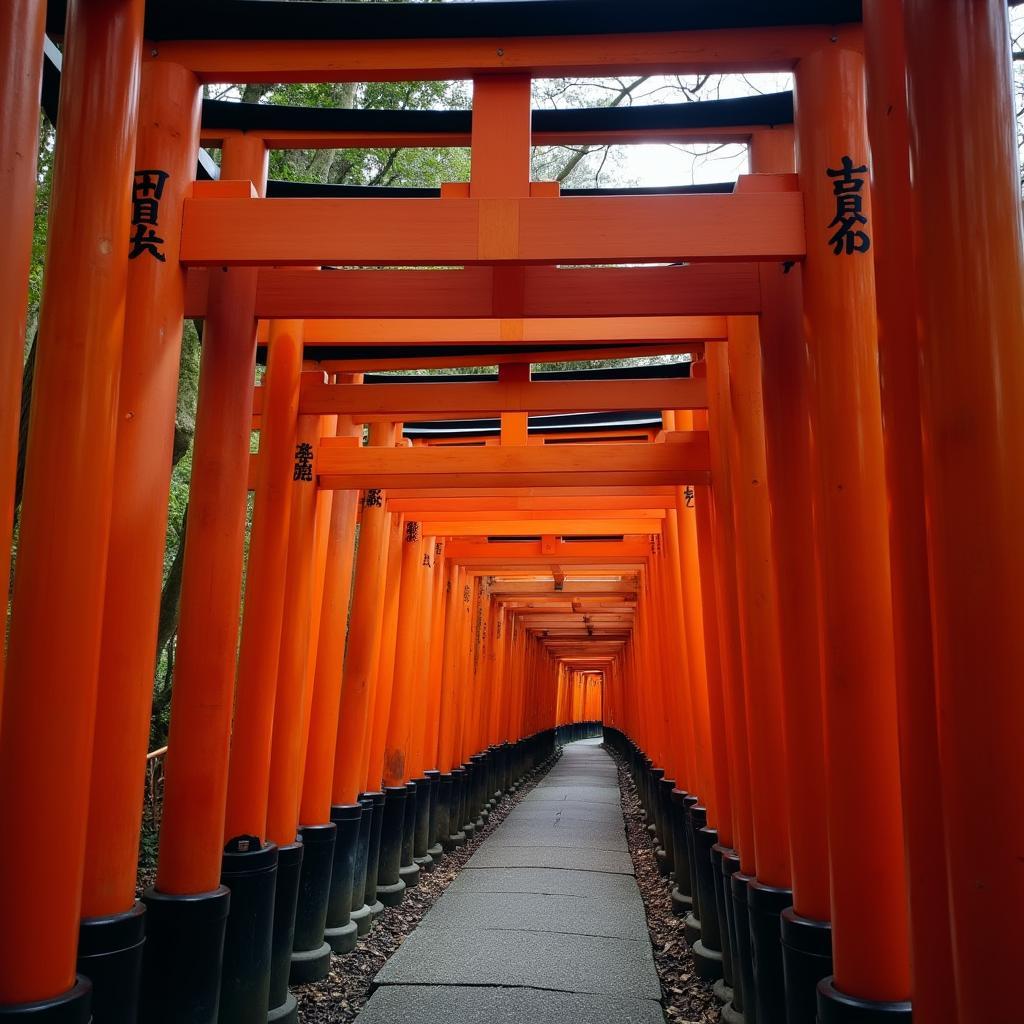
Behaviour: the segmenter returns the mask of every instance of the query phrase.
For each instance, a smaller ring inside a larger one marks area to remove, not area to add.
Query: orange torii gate
[[[1023,782],[1018,761],[1020,632],[1022,238],[1004,0],[863,2],[784,3],[767,12],[739,0],[720,9],[586,3],[357,6],[71,0],[49,6],[50,30],[65,39],[51,223],[0,725],[0,906],[16,939],[0,964],[0,1018],[86,1022],[112,1020],[294,1020],[288,981],[313,978],[442,853],[474,831],[491,801],[544,759],[582,714],[574,688],[600,672],[603,735],[632,765],[702,977],[722,976],[731,1020],[909,1020],[972,1024],[1005,1015],[1005,986],[1019,959]],[[136,902],[135,867],[181,325],[184,315],[204,317],[204,341],[158,879]],[[796,124],[535,127],[529,92],[534,76],[794,71]],[[474,81],[473,119],[455,131],[202,126],[202,82],[408,80],[451,77]],[[3,97],[0,179],[15,255],[1,270],[0,489],[9,533],[25,271],[30,235],[44,15],[42,0],[14,0],[0,16],[0,55],[14,85]],[[726,193],[574,195],[529,177],[532,142],[723,138],[749,142],[752,172]],[[471,146],[472,177],[429,196],[269,195],[268,148],[350,145],[364,141]],[[529,362],[687,351],[698,357],[687,381],[531,381]],[[536,415],[627,412],[650,405],[660,422],[624,443],[614,430],[550,432]],[[366,370],[497,364],[496,382],[365,384]],[[262,334],[269,370],[257,407],[261,452],[250,459],[254,366]],[[199,140],[222,144],[220,181],[193,182]],[[248,485],[256,499],[241,636],[238,627]],[[481,427],[444,428],[446,415],[499,417],[492,444]],[[41,842],[61,808],[62,843]]]

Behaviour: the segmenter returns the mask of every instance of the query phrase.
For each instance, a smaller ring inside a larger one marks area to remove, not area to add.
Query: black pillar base
[[[273,842],[262,844],[256,836],[238,836],[229,841],[222,857],[221,883],[231,891],[230,907],[225,932],[218,1024],[245,1024],[260,1017],[267,1007],[270,989],[272,945],[279,850]]]
[[[268,1021],[292,1022],[298,1017],[294,998],[288,990],[288,985],[295,932],[296,911],[304,851],[302,842],[298,840],[279,847],[276,895],[274,906],[269,1008]]]
[[[819,981],[817,988],[817,1008],[819,1024],[910,1024],[912,1017],[912,1010],[910,1001],[881,1002],[859,999],[845,994],[836,989],[831,977]]]
[[[686,820],[688,792],[674,787],[669,794],[670,829],[673,837],[673,863],[675,882],[671,895],[673,915],[683,918],[692,910],[693,898],[690,882],[689,855],[686,839]]]
[[[223,885],[214,890],[198,894],[176,895],[164,894],[150,887],[145,893],[147,939],[144,947],[143,974],[139,1019],[147,1024],[176,1024],[183,1020],[201,1024],[217,1024],[223,950],[231,892]]]
[[[441,771],[434,769],[424,771],[425,778],[429,781],[430,787],[428,822],[428,836],[426,854],[432,858],[432,864],[427,870],[433,870],[443,853],[443,848],[439,841],[440,828],[439,815],[439,808],[441,780]]]
[[[373,918],[370,905],[365,903],[365,893],[373,818],[377,815],[373,799],[363,796],[358,800],[362,810],[357,841],[353,878],[352,907],[349,920],[356,922],[358,935],[363,936],[369,932]]]
[[[331,807],[331,818],[336,828],[324,938],[335,953],[350,953],[355,947],[358,937],[356,924],[351,918],[354,874],[362,808],[358,803],[349,805],[336,805]]]
[[[324,979],[329,974],[331,947],[325,940],[326,921],[337,829],[334,822],[306,827],[300,829],[304,851],[301,868],[290,979],[291,984],[303,984]]]
[[[671,802],[671,794],[676,788],[674,779],[664,778],[659,780],[656,793],[659,809],[658,820],[661,825],[661,830],[658,835],[659,843],[655,850],[656,863],[660,874],[665,877],[676,870],[674,855],[673,810]]]
[[[430,778],[426,775],[414,780],[416,787],[416,809],[413,840],[413,861],[421,871],[431,871],[434,866],[433,856],[428,852],[430,845],[430,819],[432,803],[432,783]]]
[[[461,766],[464,772],[462,793],[460,825],[461,829],[465,834],[468,841],[472,839],[478,827],[476,819],[476,810],[473,804],[473,796],[476,785],[476,765],[470,760]]]
[[[143,949],[145,940],[145,906],[137,901],[130,910],[122,914],[84,919],[80,923],[77,971],[92,983],[92,1015],[97,1024],[136,1024],[141,982]]]
[[[399,877],[405,884],[406,888],[412,888],[418,884],[420,872],[420,868],[414,857],[418,811],[419,795],[417,783],[409,781],[406,786],[406,801],[405,814],[401,852],[401,865],[399,871]]]
[[[688,867],[690,878],[690,890],[693,900],[691,911],[684,919],[684,935],[691,948],[703,937],[702,910],[696,870],[697,851],[696,846],[696,832],[707,824],[706,808],[700,805],[698,796],[690,794],[683,800],[686,807],[685,828],[684,830],[688,856]]]
[[[729,879],[733,905],[733,918],[735,926],[736,950],[737,957],[734,966],[734,993],[739,988],[742,992],[742,1011],[747,1024],[757,1024],[756,990],[753,969],[753,950],[750,934],[748,900],[749,884],[754,877],[738,872]]]
[[[364,891],[364,900],[371,913],[371,923],[383,913],[384,907],[377,896],[376,892],[379,876],[380,853],[385,795],[380,791],[363,794],[373,802],[374,811],[370,834],[370,841],[368,849],[366,883]]]
[[[816,1024],[818,1013],[817,984],[832,974],[833,966],[832,957],[831,926],[829,922],[801,917],[790,907],[783,910],[781,916],[781,939],[787,1006],[787,1024]]]
[[[378,874],[375,892],[377,900],[386,906],[398,906],[403,899],[406,883],[399,877],[407,797],[406,786],[386,787],[384,791],[383,815],[380,836]]]
[[[732,1002],[733,997],[733,989],[725,982],[724,978],[719,978],[712,986],[713,996],[724,1004]]]
[[[462,796],[465,772],[460,768],[455,768],[450,774],[450,785],[447,790],[448,798],[446,808],[448,812],[448,820],[447,831],[441,830],[440,841],[445,851],[450,851],[464,845],[467,839],[466,833],[461,829],[461,814]],[[446,777],[442,776],[442,785]]]
[[[29,1024],[90,1024],[92,986],[89,980],[79,976],[71,989],[50,999],[25,1003],[0,1005],[0,1022],[18,1022],[25,1021]]]
[[[712,850],[716,844],[718,836],[717,830],[705,827],[694,830],[694,859],[693,870],[696,880],[701,926],[701,937],[694,944],[695,969],[699,977],[707,981],[714,981],[723,975],[723,965],[722,932],[716,899],[714,870],[712,862]]]
[[[786,1000],[781,941],[781,913],[792,905],[792,889],[768,886],[756,878],[749,883],[747,897],[755,988],[757,995],[757,1018],[760,1024],[786,1024]]]
[[[727,1002],[732,1000],[733,964],[731,930],[731,915],[730,911],[731,899],[725,898],[728,891],[728,880],[726,876],[725,861],[726,855],[733,852],[717,842],[711,849],[712,882],[715,888],[714,896],[719,924],[722,956],[722,984],[731,991]]]

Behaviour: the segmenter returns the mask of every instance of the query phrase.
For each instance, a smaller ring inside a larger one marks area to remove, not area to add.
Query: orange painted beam
[[[674,408],[707,408],[707,382],[700,379],[674,378],[662,380],[557,381],[461,383],[336,384],[304,380],[300,395],[300,413],[311,415],[342,414],[388,414],[392,420],[405,421],[422,414],[441,413],[447,418],[496,415],[503,412],[552,413]]]
[[[802,196],[791,191],[672,196],[493,199],[289,199],[205,198],[186,199],[180,256],[185,265],[235,266],[404,265],[461,265],[479,263],[584,263],[783,260],[803,258],[805,250]],[[226,191],[233,182],[219,184]]]
[[[688,340],[696,341],[723,340],[727,339],[727,321],[723,316],[683,316],[641,317],[626,316],[605,318],[581,317],[447,319],[443,318],[354,320],[350,319],[310,320],[305,329],[306,345],[335,345],[354,344],[359,346],[489,344],[533,343],[547,345],[560,343],[593,344],[601,342],[649,342]],[[259,341],[264,342],[267,333],[263,327]]]
[[[526,72],[535,77],[599,77],[611,74],[639,75],[789,71],[800,57],[819,47],[828,47],[841,38],[844,46],[860,46],[860,25],[842,26],[804,26],[752,29],[465,39],[424,39],[366,40],[362,39],[205,41],[201,40],[166,41],[144,47],[145,59],[176,62],[192,69],[204,82],[305,82],[437,80],[472,77],[478,71]]]
[[[508,507],[485,510],[464,510],[457,505],[447,510],[420,512],[416,517],[419,521],[429,525],[432,533],[445,536],[445,531],[438,528],[437,523],[456,521],[467,523],[473,522],[486,524],[496,521],[515,519],[527,522],[557,519],[571,520],[600,518],[622,520],[660,520],[665,518],[665,510],[625,507],[618,509],[606,509],[593,498],[591,508],[564,509],[554,504],[545,509],[523,510]],[[389,511],[394,511],[393,505],[389,503]]]
[[[675,498],[669,495],[618,495],[506,497],[486,495],[471,492],[461,497],[388,497],[388,510],[394,512],[403,512],[420,521],[429,522],[458,510],[461,518],[480,518],[506,512],[535,513],[548,513],[555,509],[560,514],[574,512],[593,512],[596,508],[606,513],[616,510],[626,510],[630,516],[644,515],[644,510],[657,511],[675,507]]]
[[[538,520],[524,519],[493,520],[483,521],[452,519],[431,523],[431,528],[438,536],[453,537],[484,536],[519,536],[529,533],[539,533],[559,536],[566,534],[575,536],[592,535],[602,536],[615,533],[630,534],[661,534],[661,521],[651,519],[631,519],[593,518],[576,520],[559,518]]]
[[[503,486],[495,486],[482,492],[478,489],[464,487],[411,489],[396,488],[388,493],[388,500],[394,499],[400,501],[410,499],[427,501],[431,499],[470,498],[487,501],[491,498],[537,499],[558,498],[583,498],[603,496],[629,497],[645,495],[662,497],[675,495],[674,488],[662,486],[640,487],[618,486],[559,486],[536,488],[527,488]],[[470,505],[466,507],[480,507]]]
[[[694,431],[679,443],[640,445],[601,444],[599,452],[590,447],[578,445],[494,448],[425,448],[369,450],[340,445],[330,437],[322,440],[318,456],[321,488],[348,489],[458,485],[463,486],[538,486],[563,482],[569,476],[580,484],[656,484],[707,483],[709,479],[709,453],[706,433]]]
[[[496,342],[539,339],[506,337],[511,314],[496,301],[493,267],[479,266],[445,270],[322,270],[265,267],[259,270],[256,313],[259,318],[354,319],[376,320],[450,318],[476,320],[501,317]],[[725,265],[568,268],[529,266],[523,269],[521,309],[516,310],[517,317],[536,318],[717,316],[760,312],[760,290],[756,263]],[[211,271],[198,267],[189,270],[185,315],[198,318],[205,314]],[[354,331],[368,330],[369,343],[373,343],[375,324],[355,326]],[[441,200],[405,200],[440,204]],[[314,338],[316,328],[306,325]]]

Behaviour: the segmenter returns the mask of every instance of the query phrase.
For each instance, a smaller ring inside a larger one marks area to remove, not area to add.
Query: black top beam
[[[386,359],[418,359],[450,356],[454,358],[471,357],[479,360],[478,365],[485,366],[491,364],[495,355],[530,355],[534,362],[544,362],[545,353],[570,353],[576,351],[591,353],[604,349],[620,353],[624,345],[610,343],[598,345],[579,344],[537,345],[526,344],[482,345],[399,345],[377,346],[335,345],[308,345],[304,347],[304,359],[316,362],[337,360],[374,362]],[[266,361],[267,350],[265,344],[257,347],[257,361],[262,364]],[[596,357],[587,355],[588,360]],[[617,353],[613,358],[621,358]],[[633,368],[628,372],[633,375]]]
[[[532,381],[585,381],[673,379],[690,378],[691,362],[679,362],[628,367],[609,367],[547,371],[534,371],[531,376]],[[430,383],[478,383],[495,382],[499,380],[498,374],[434,374],[426,375],[387,373],[366,373],[363,379],[363,384]]]
[[[555,133],[721,129],[745,126],[773,126],[793,123],[793,100],[791,91],[763,95],[671,104],[581,109],[535,110],[532,115],[533,133]],[[407,133],[468,134],[472,126],[472,112],[467,110],[349,110],[207,100],[203,104],[203,127],[209,130],[333,132],[337,131]]]
[[[277,0],[148,0],[145,33],[150,40],[250,40],[452,38],[583,35],[622,33],[753,28],[858,22],[861,18],[861,0],[697,0],[635,0],[629,4],[611,0],[518,0],[507,2],[416,3],[355,3],[281,2]],[[63,34],[66,0],[51,0],[48,6],[48,32]]]
[[[662,425],[660,412],[651,410],[579,413],[528,417],[528,433],[545,433],[578,432],[617,430],[660,429]],[[500,435],[500,420],[496,418],[432,421],[405,424],[402,435],[409,438],[429,438],[448,437],[468,440]]]
[[[267,182],[267,198],[438,198],[441,194],[440,188],[419,187],[377,186],[324,184],[272,179]],[[563,197],[670,195],[691,194],[731,194],[735,188],[733,181],[693,185],[590,188],[575,189],[569,188],[560,190]]]

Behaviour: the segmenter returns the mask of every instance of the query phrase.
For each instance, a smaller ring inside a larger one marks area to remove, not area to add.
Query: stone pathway
[[[651,951],[644,910],[627,847],[615,765],[596,740],[568,745],[554,768],[489,837],[375,979],[378,988],[357,1020],[361,1024],[586,1024],[663,1024],[661,990]]]

